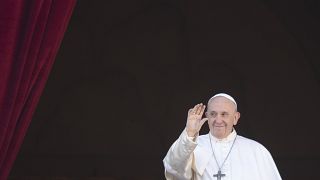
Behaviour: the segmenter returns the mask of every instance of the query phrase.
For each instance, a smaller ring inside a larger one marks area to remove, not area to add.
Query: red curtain
[[[44,87],[59,47],[71,15],[75,4],[75,0],[0,0],[0,179],[6,179],[9,173],[20,147]]]

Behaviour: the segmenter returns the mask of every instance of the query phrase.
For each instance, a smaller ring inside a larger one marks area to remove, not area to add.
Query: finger
[[[195,114],[196,112],[196,110],[199,104],[196,104],[193,108],[189,109],[188,114],[189,115]]]
[[[197,111],[197,115],[198,115],[202,116],[205,108],[205,107],[206,106],[201,103]]]
[[[202,104],[202,103],[200,104],[198,104],[195,110],[195,112],[198,116],[200,113],[203,105]]]
[[[195,114],[196,114],[197,109],[198,105],[199,104],[195,105],[192,109],[191,108],[190,115]]]
[[[206,106],[204,104],[201,109],[200,114],[202,116],[205,110]]]
[[[204,118],[200,120],[200,128],[208,119],[208,118]]]

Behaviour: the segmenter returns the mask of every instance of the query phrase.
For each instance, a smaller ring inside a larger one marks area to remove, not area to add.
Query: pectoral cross
[[[218,172],[218,173],[213,175],[213,177],[217,177],[217,180],[221,180],[222,179],[220,178],[225,176],[225,174],[222,174],[220,169]]]

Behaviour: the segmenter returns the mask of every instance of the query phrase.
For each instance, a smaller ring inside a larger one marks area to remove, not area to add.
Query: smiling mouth
[[[214,127],[226,127],[224,126],[219,126],[215,125]]]

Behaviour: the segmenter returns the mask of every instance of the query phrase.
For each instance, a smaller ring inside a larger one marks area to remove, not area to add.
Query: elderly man
[[[174,142],[163,161],[165,169],[165,177],[169,180],[259,180],[281,180],[279,173],[271,155],[265,147],[256,141],[238,135],[234,128],[240,118],[240,114],[237,110],[237,103],[231,96],[224,93],[220,93],[212,97],[208,102],[208,107],[205,114],[206,118],[201,119],[205,110],[205,105],[201,104],[197,104],[193,108],[189,110],[187,120],[186,127],[178,139]],[[210,131],[208,134],[199,136],[199,132],[202,126],[207,120]]]

